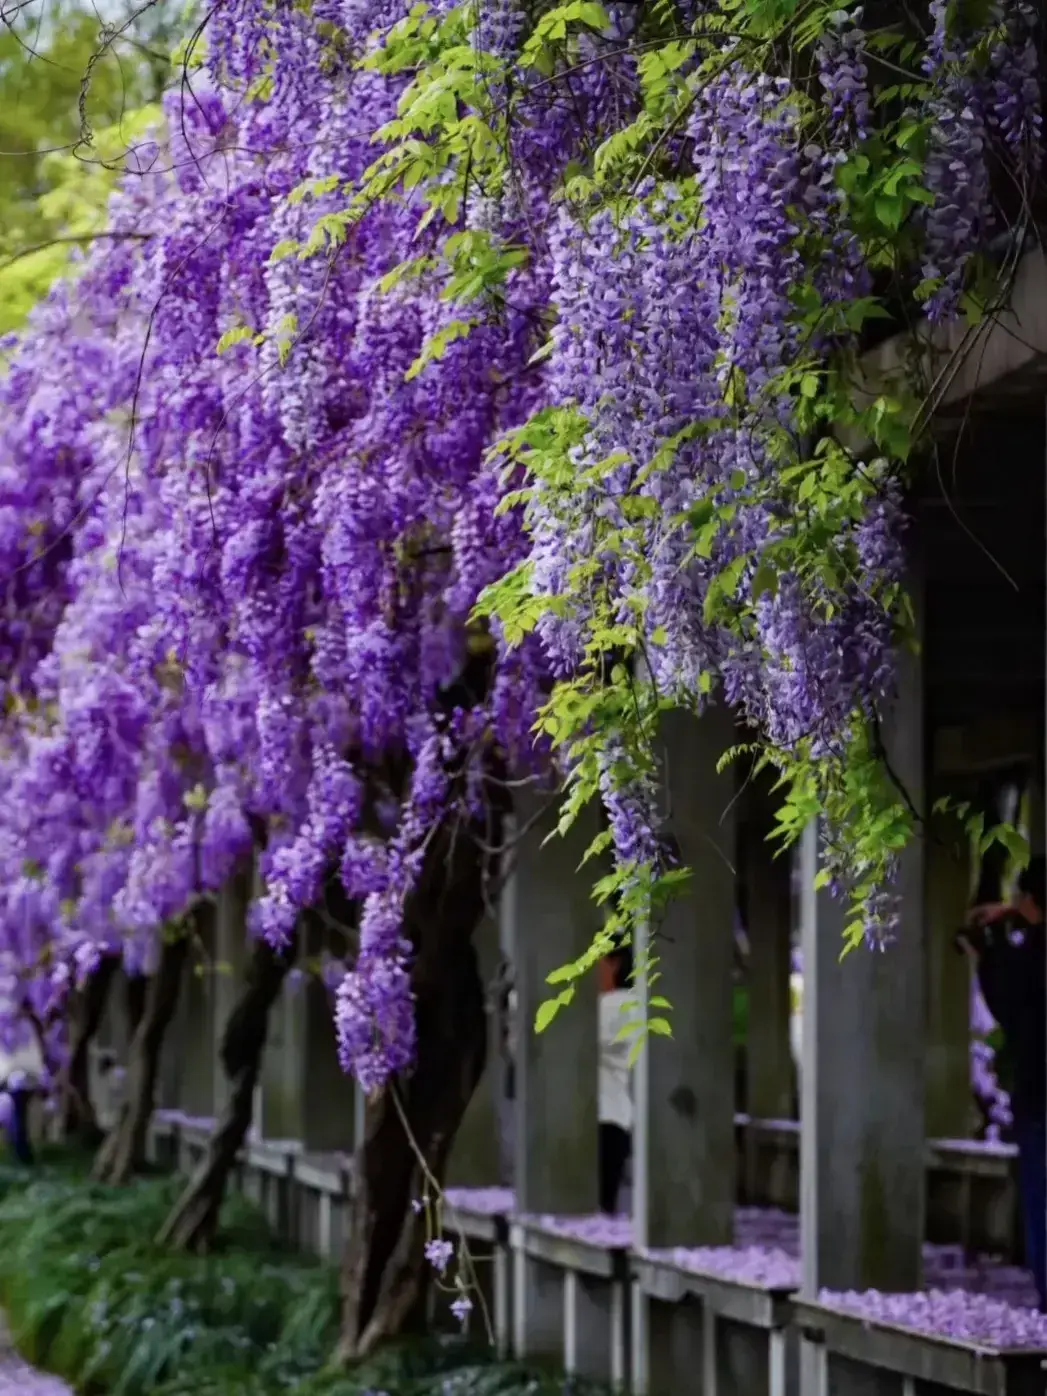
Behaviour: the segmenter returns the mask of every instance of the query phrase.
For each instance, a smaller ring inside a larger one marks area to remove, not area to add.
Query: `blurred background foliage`
[[[159,119],[162,92],[179,74],[171,59],[172,49],[191,27],[193,10],[171,0],[157,0],[152,5],[90,4],[80,0],[14,0],[0,17],[0,334],[16,328],[58,275],[68,269],[76,251],[105,228],[107,200],[128,154]]]

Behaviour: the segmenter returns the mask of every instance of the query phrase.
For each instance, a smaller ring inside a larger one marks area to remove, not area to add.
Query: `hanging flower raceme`
[[[105,948],[144,955],[160,926],[220,886],[261,843],[254,930],[280,947],[337,875],[356,916],[357,953],[336,997],[341,1058],[369,1090],[410,1066],[416,1041],[405,909],[425,879],[427,850],[451,817],[482,824],[492,761],[517,778],[555,767],[604,800],[622,872],[639,884],[663,854],[649,745],[661,705],[704,706],[725,697],[792,771],[820,772],[812,787],[845,826],[838,771],[869,746],[866,725],[890,688],[902,562],[900,493],[889,460],[853,460],[828,431],[877,273],[863,161],[878,139],[876,72],[858,10],[841,11],[809,42],[818,84],[802,89],[761,65],[775,44],[743,42],[694,5],[621,6],[542,29],[524,5],[434,6],[428,19],[405,0],[326,0],[305,9],[234,0],[210,16],[207,62],[191,93],[173,94],[147,160],[139,151],[111,207],[114,237],[91,246],[75,288],[57,287],[6,353],[0,438],[0,648],[6,697],[0,758],[11,795],[0,814],[0,949],[40,1002]],[[1003,4],[974,35],[937,5],[918,122],[930,146],[907,223],[934,314],[949,314],[991,223],[985,149],[999,147],[1032,178],[1041,141],[1030,7]],[[870,934],[892,929],[873,847],[854,853],[868,887]],[[569,723],[555,707],[562,693],[583,694]]]

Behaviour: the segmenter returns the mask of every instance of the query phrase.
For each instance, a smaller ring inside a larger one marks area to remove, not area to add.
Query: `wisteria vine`
[[[991,172],[1002,161],[1019,189],[1034,188],[1042,146],[1034,7],[1019,0],[983,6],[976,23],[936,0],[928,33],[864,31],[859,8],[517,2],[409,5],[403,0],[226,0],[216,7],[149,148],[137,148],[110,209],[111,232],[4,347],[0,536],[3,560],[2,974],[43,1022],[54,992],[112,947],[142,962],[159,936],[257,854],[265,890],[253,908],[253,930],[279,946],[334,873],[358,912],[354,960],[336,994],[342,1062],[371,1091],[411,1064],[415,1048],[410,945],[402,916],[436,829],[482,819],[493,771],[566,781],[569,813],[596,796],[607,808],[618,873],[603,888],[623,916],[646,915],[669,870],[658,809],[657,731],[665,708],[728,701],[751,727],[753,749],[787,778],[782,835],[823,813],[829,876],[856,897],[858,935],[891,932],[886,882],[912,820],[881,764],[876,722],[905,620],[902,459],[910,447],[904,401],[855,406],[851,370],[890,284],[938,319],[953,315],[997,226]],[[839,437],[842,424],[873,443],[856,456]]]

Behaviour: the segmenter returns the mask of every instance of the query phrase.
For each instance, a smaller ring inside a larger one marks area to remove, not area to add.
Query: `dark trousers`
[[[625,1168],[631,1149],[631,1138],[630,1133],[615,1124],[601,1123],[599,1127],[599,1204],[601,1212],[611,1215],[615,1213],[617,1200],[622,1183]]]
[[[9,1091],[13,1104],[12,1115],[7,1127],[8,1144],[14,1157],[22,1164],[32,1164],[34,1159],[29,1132],[29,1106],[31,1093],[24,1090],[16,1089]]]
[[[1016,1112],[1014,1131],[1019,1154],[1019,1183],[1025,1234],[1027,1266],[1032,1272],[1039,1299],[1041,1311],[1047,1312],[1047,1121],[1042,1117],[1028,1117]]]

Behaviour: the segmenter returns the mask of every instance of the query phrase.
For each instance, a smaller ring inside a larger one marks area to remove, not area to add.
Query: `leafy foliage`
[[[486,590],[478,609],[512,642],[569,635],[569,652],[537,726],[563,754],[570,782],[562,828],[591,800],[602,798],[613,823],[590,852],[616,846],[617,871],[596,886],[614,925],[650,919],[684,881],[640,831],[658,826],[659,739],[666,712],[727,696],[751,725],[752,737],[731,755],[777,771],[783,800],[775,835],[786,846],[815,818],[823,822],[826,883],[852,898],[847,944],[891,936],[895,913],[885,889],[923,811],[915,809],[885,764],[879,718],[891,691],[890,650],[916,643],[899,546],[901,488],[910,477],[928,415],[911,361],[871,397],[856,390],[860,352],[877,322],[899,317],[898,287],[911,312],[979,321],[1001,286],[981,254],[994,215],[981,151],[989,144],[1025,189],[1038,178],[1041,138],[1027,7],[932,5],[929,37],[900,21],[863,33],[860,10],[731,0],[702,10],[672,2],[608,8],[576,1],[517,13],[518,42],[505,39],[511,21],[485,26],[465,4],[441,15],[418,6],[369,61],[408,78],[395,118],[377,133],[384,146],[345,213],[412,191],[454,262],[462,209],[490,203],[506,244],[518,235],[520,190],[529,186],[527,132],[540,124],[544,91],[568,91],[582,116],[540,205],[527,211],[533,261],[542,263],[544,236],[586,288],[566,291],[539,363],[578,357],[576,377],[551,376],[554,399],[501,442],[506,510],[524,508],[532,554]],[[657,361],[645,340],[677,334],[677,354],[711,379],[706,396]],[[686,326],[689,310],[717,326],[720,346],[706,367],[702,339]],[[762,260],[731,259],[755,220],[767,248]],[[469,286],[497,300],[493,258]],[[557,984],[588,972],[595,950],[555,976]],[[627,380],[636,374],[646,390],[629,414]],[[544,1025],[571,994],[562,990],[539,1015]],[[944,198],[957,213],[951,231],[936,211]],[[632,287],[646,277],[659,288],[646,302]],[[858,632],[863,655],[838,662]],[[620,93],[613,117],[599,104]],[[721,202],[728,178],[737,207]],[[1013,829],[987,834],[1015,844]]]
[[[154,1247],[150,1241],[166,1215],[180,1182],[164,1177],[140,1179],[126,1189],[110,1190],[86,1183],[82,1161],[47,1153],[35,1174],[8,1167],[0,1170],[0,1290],[17,1346],[31,1360],[61,1374],[82,1392],[110,1396],[275,1396],[292,1390],[302,1396],[361,1396],[385,1391],[407,1396],[540,1396],[563,1390],[561,1381],[545,1383],[523,1367],[486,1362],[460,1340],[444,1339],[393,1345],[347,1374],[327,1370],[325,1364],[337,1330],[337,1275],[331,1268],[297,1259],[271,1241],[259,1212],[241,1199],[230,1201],[222,1248],[205,1259],[174,1255]]]

